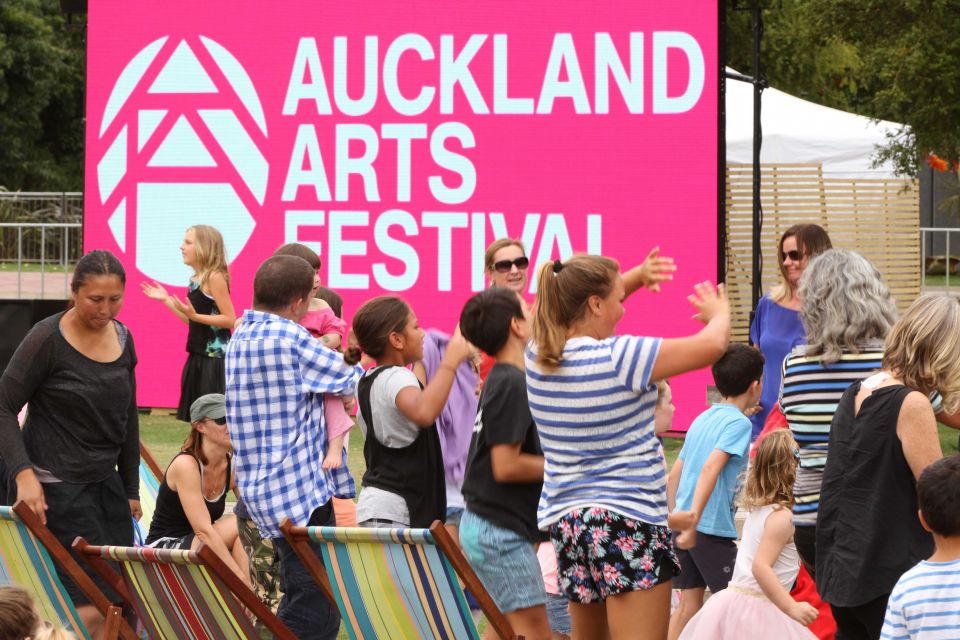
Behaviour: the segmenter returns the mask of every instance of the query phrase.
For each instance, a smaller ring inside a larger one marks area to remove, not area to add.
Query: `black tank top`
[[[224,358],[225,348],[230,338],[230,330],[196,322],[189,320],[186,349],[188,353],[203,355],[216,358]],[[212,298],[206,295],[196,283],[191,281],[189,287],[188,298],[196,313],[204,315],[217,315],[221,312]]]
[[[828,460],[823,475],[816,535],[816,586],[823,600],[835,606],[850,607],[858,606],[890,593],[903,573],[933,553],[933,539],[919,523],[915,479],[905,457],[896,429],[901,406],[911,389],[899,384],[877,388],[862,403],[859,413],[855,415],[855,401],[862,384],[858,382],[850,386],[841,399],[831,425]]]
[[[446,497],[442,455],[439,435],[436,425],[421,430],[415,440],[404,448],[389,448],[377,440],[373,423],[370,395],[374,380],[389,367],[383,366],[360,378],[357,389],[360,409],[367,428],[367,435],[364,445],[364,455],[367,469],[362,480],[364,486],[375,487],[401,496],[406,502],[410,516],[410,526],[414,528],[427,528],[436,520],[445,521],[446,511]]]
[[[158,539],[165,537],[181,538],[194,532],[184,511],[178,493],[170,488],[167,483],[165,474],[158,491],[155,510],[146,541],[148,545]],[[203,498],[212,522],[216,522],[224,513],[227,494],[230,483],[231,471],[231,459],[228,457],[224,489],[219,497],[213,501]],[[181,452],[174,459],[182,455],[187,455],[196,461],[200,470],[202,487],[203,465],[189,453]]]

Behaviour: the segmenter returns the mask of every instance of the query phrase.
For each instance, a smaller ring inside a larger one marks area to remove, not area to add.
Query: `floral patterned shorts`
[[[680,565],[674,551],[669,529],[664,526],[655,526],[628,518],[603,508],[592,507],[571,511],[550,527],[550,537],[557,554],[559,587],[569,601],[587,604],[602,601],[611,596],[626,592],[649,589],[663,582],[669,581],[680,572]]]

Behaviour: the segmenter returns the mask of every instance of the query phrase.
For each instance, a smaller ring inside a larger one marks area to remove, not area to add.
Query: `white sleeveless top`
[[[772,504],[755,509],[748,514],[744,525],[731,583],[744,588],[761,591],[760,587],[753,575],[752,566],[761,540],[766,519],[774,510],[776,506]],[[789,591],[793,585],[799,572],[799,555],[792,540],[785,545],[773,566],[774,572],[782,586]]]

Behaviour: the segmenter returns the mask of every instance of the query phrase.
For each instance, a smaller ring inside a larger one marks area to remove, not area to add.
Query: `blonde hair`
[[[566,341],[568,329],[584,317],[589,298],[593,296],[606,297],[613,288],[620,264],[610,258],[590,255],[577,255],[564,262],[558,260],[542,265],[539,272],[537,305],[538,309],[534,317],[533,338],[537,348],[537,361],[549,368],[559,366]]]
[[[893,327],[887,337],[882,365],[887,370],[897,375],[906,386],[926,394],[936,390],[942,395],[944,412],[953,413],[960,409],[960,301],[946,294],[926,294],[917,299]]]
[[[790,295],[792,288],[787,278],[787,271],[784,265],[785,255],[783,248],[784,241],[791,237],[795,238],[797,249],[803,257],[808,255],[811,259],[832,248],[832,243],[825,229],[816,224],[809,223],[793,225],[781,235],[777,250],[778,265],[780,273],[780,282],[774,286],[771,292],[771,298],[776,302],[784,301]]]
[[[193,230],[195,243],[197,283],[201,289],[205,288],[212,274],[219,273],[223,276],[228,286],[230,280],[224,243],[222,235],[216,228],[209,225],[193,225],[188,230]]]
[[[494,264],[494,257],[497,252],[505,247],[516,246],[526,255],[525,248],[521,240],[509,238],[502,238],[496,240],[487,247],[484,257],[484,267],[485,271],[489,271],[493,270]]]
[[[746,510],[750,510],[773,504],[786,508],[793,508],[793,488],[796,478],[797,456],[798,446],[790,431],[784,428],[770,433],[761,440],[747,475],[740,499],[741,506]]]
[[[30,640],[77,640],[74,634],[63,627],[49,622],[42,622],[40,626],[34,633]]]

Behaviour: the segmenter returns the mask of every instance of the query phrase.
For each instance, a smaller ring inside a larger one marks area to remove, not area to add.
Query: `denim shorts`
[[[459,536],[463,550],[472,567],[500,610],[507,613],[545,604],[547,599],[543,578],[533,542],[513,531],[499,527],[465,509],[460,523]]]

